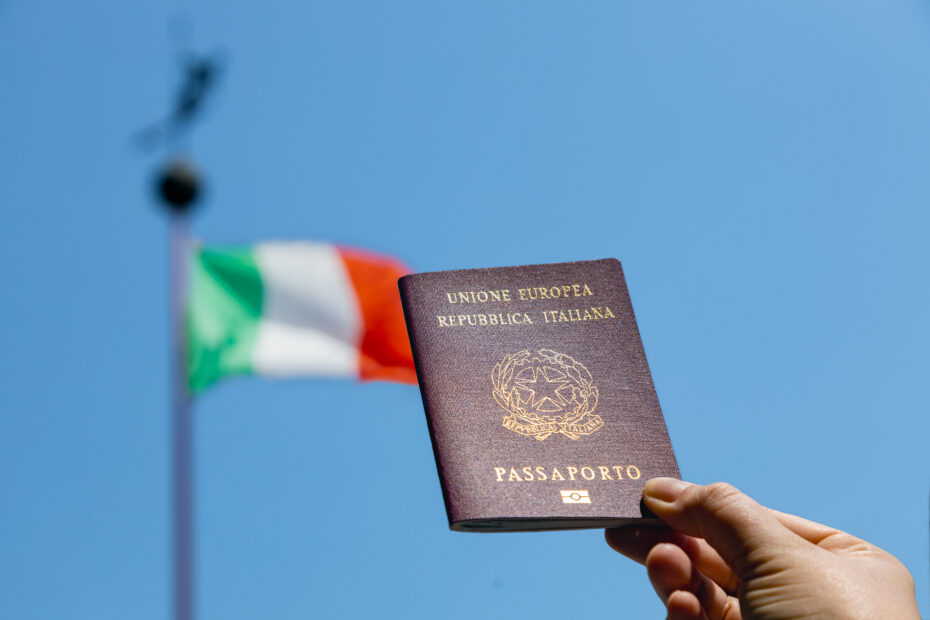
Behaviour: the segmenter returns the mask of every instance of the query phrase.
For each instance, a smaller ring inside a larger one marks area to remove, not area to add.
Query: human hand
[[[862,619],[919,620],[913,578],[895,556],[841,531],[799,517],[767,509],[727,483],[719,483],[703,486],[668,478],[649,480],[642,495],[645,505],[672,529],[657,527],[607,529],[605,538],[612,548],[645,565],[654,589],[667,608],[669,620],[729,620]]]

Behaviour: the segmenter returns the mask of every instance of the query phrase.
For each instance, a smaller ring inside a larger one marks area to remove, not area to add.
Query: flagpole
[[[186,258],[188,245],[188,223],[185,215],[173,214],[170,223],[172,338],[172,409],[171,424],[173,505],[174,619],[179,620],[193,620],[194,591],[193,554],[193,426],[191,401],[187,388],[186,359],[184,341],[184,305],[187,280]]]
[[[198,194],[199,182],[196,172],[189,164],[181,160],[175,160],[168,165],[159,178],[159,193],[170,215],[169,246],[171,341],[171,444],[172,522],[173,531],[172,560],[173,616],[175,620],[194,620],[195,598],[194,552],[195,548],[194,527],[194,433],[191,396],[188,388],[185,317],[186,292],[188,288],[189,214]]]
[[[185,311],[190,246],[189,231],[190,214],[200,192],[200,181],[196,169],[186,160],[174,155],[157,177],[157,193],[169,215],[169,286],[171,342],[170,352],[171,416],[170,428],[172,503],[172,582],[173,620],[195,620],[194,453],[194,425],[192,399],[188,386]],[[189,151],[188,136],[193,124],[202,113],[205,96],[214,88],[223,65],[217,55],[199,57],[188,50],[183,56],[184,81],[171,102],[171,112],[166,118],[137,134],[137,142],[144,148],[152,148],[162,142],[168,149]],[[183,16],[173,22],[175,44],[185,44],[191,25]],[[174,53],[182,50],[179,45]]]

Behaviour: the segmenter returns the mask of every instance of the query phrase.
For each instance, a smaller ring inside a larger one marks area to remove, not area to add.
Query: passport
[[[459,531],[522,531],[612,527],[656,521],[642,506],[641,494],[647,480],[656,476],[681,477],[644,352],[620,262],[615,259],[410,274],[398,282],[450,528]]]

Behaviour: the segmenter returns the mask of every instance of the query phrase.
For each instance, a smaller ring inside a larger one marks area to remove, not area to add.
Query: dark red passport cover
[[[619,260],[604,260],[425,273],[406,276],[398,281],[451,529],[467,531],[512,531],[607,527],[644,522],[640,494],[648,478],[680,475],[650,374]]]

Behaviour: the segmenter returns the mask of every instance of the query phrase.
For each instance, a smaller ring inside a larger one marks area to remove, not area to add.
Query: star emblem
[[[547,366],[525,368],[514,378],[514,386],[517,390],[521,400],[537,412],[546,413],[560,412],[571,399],[571,383],[560,370]],[[568,394],[562,394],[563,389]]]

